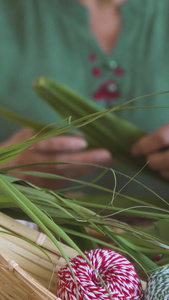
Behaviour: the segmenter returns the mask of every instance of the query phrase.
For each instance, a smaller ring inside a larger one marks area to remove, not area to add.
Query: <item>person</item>
[[[0,60],[1,71],[0,90],[0,105],[24,116],[48,123],[53,123],[60,119],[54,111],[39,99],[31,86],[33,80],[42,75],[56,80],[84,96],[90,101],[94,101],[99,108],[108,108],[140,96],[169,90],[168,71],[169,57],[168,53],[169,15],[169,5],[168,1],[146,0],[56,0],[31,0],[27,1],[17,0],[1,0],[0,5],[0,37],[1,41]],[[169,152],[168,148],[169,142],[168,109],[155,109],[127,109],[116,112],[119,116],[134,123],[148,134],[136,143],[131,150],[132,155],[143,155],[149,160],[149,167],[158,171],[165,179],[169,180]],[[104,139],[102,149],[87,150],[87,144],[84,137],[72,136],[55,137],[37,144],[32,149],[22,153],[6,165],[49,160],[97,163],[108,166],[113,164],[114,159],[104,147]],[[29,138],[34,134],[31,129],[26,128],[20,129],[18,125],[1,118],[0,123],[1,129],[1,147]],[[77,178],[91,173],[94,169],[90,166],[83,168],[77,165],[65,165],[53,166],[49,165],[44,167],[37,166],[34,170],[41,170]],[[142,98],[130,106],[168,106],[168,94]],[[52,181],[22,175],[24,179],[48,188],[55,188],[60,186],[61,182]],[[168,192],[168,184],[164,184]]]

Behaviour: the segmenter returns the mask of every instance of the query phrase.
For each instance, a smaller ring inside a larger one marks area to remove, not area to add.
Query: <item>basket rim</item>
[[[20,223],[12,218],[1,212],[0,213],[0,231],[2,226],[2,230],[6,229],[6,230],[31,241],[32,242],[55,254],[60,255],[60,251],[58,250],[56,246],[47,235],[34,229],[28,227]],[[69,246],[59,242],[59,243],[68,257],[69,258],[73,258],[78,255],[78,252]]]
[[[48,290],[40,283],[29,274],[20,267],[18,263],[13,260],[10,259],[6,254],[2,253],[0,253],[0,261],[4,261],[2,262],[4,263],[0,264],[0,268],[4,268],[11,272],[19,279],[29,287],[31,288],[31,290],[35,292],[38,296],[42,297],[42,299],[46,300],[46,296],[47,297],[51,300],[59,300],[61,299],[56,297],[53,293]]]
[[[45,300],[47,299],[52,300],[62,300],[47,288],[40,282],[33,277],[28,271],[23,269],[16,260],[11,257],[12,252],[11,248],[9,252],[5,253],[5,248],[9,242],[15,247],[22,247],[23,242],[27,243],[27,240],[32,242],[41,247],[52,255],[56,257],[57,261],[63,265],[66,264],[64,259],[54,243],[44,234],[34,229],[28,227],[22,224],[1,212],[0,213],[0,237],[4,242],[3,246],[0,250],[0,270],[6,271],[4,276],[6,276],[6,283],[11,278],[11,274],[16,277],[17,280],[22,283],[27,285],[25,286],[33,292],[34,292],[36,296],[40,297],[40,299]],[[60,243],[69,258],[76,257],[77,253],[74,249],[62,243]],[[55,273],[57,273],[61,266],[56,265],[55,269]],[[20,240],[19,246],[16,241],[19,240],[18,237],[24,238],[26,240]],[[34,247],[31,243],[30,245],[31,249]],[[15,235],[13,237],[11,233]],[[3,234],[8,233],[10,234]]]

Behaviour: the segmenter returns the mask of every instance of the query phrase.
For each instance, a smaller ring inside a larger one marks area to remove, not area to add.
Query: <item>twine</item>
[[[145,293],[145,300],[169,300],[169,266],[164,266],[164,267],[159,269],[155,272],[151,274],[149,278],[147,283],[147,287]]]
[[[19,266],[18,263],[17,264],[14,260],[10,260],[8,264],[8,267],[9,271],[14,272],[14,270],[17,269],[15,268]]]
[[[71,271],[68,265],[60,269],[58,274],[59,278],[57,290],[57,296],[64,300],[91,300],[109,300],[113,298],[113,300],[139,300],[143,298],[143,293],[140,280],[133,266],[127,259],[115,252],[110,250],[96,249],[84,253],[105,282],[106,286],[109,291],[109,294],[98,276],[91,266],[87,262],[81,255],[69,260],[77,280],[78,290]]]
[[[42,246],[46,238],[46,234],[45,234],[41,232],[38,236],[37,241],[36,239],[36,244],[40,246]]]

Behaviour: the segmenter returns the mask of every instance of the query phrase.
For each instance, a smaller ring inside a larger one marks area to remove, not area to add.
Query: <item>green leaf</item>
[[[7,119],[16,123],[17,123],[22,126],[26,126],[35,129],[37,132],[46,126],[46,124],[36,121],[29,119],[13,112],[5,108],[1,107],[0,108],[0,114]]]
[[[131,146],[141,137],[145,135],[145,133],[132,124],[116,116],[114,113],[110,114],[110,113],[124,108],[127,104],[144,97],[152,96],[153,94],[140,97],[127,101],[122,104],[106,110],[99,110],[95,105],[71,90],[48,78],[40,77],[33,85],[34,88],[38,95],[54,109],[58,113],[63,117],[70,117],[71,115],[72,120],[78,120],[86,116],[95,118],[95,121],[81,128],[89,143],[90,147],[94,148],[103,146],[110,151],[119,163],[129,168],[140,169],[145,163],[144,159],[133,157],[130,152]],[[147,166],[142,170],[150,175],[159,178],[161,181],[161,177],[155,171],[151,171]]]

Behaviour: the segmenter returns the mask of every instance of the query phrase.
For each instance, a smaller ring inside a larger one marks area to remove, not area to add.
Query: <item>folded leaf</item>
[[[137,158],[131,155],[130,151],[132,144],[146,134],[134,125],[127,121],[120,118],[113,113],[109,113],[120,109],[125,104],[120,105],[104,111],[99,109],[93,103],[88,101],[84,98],[53,80],[41,76],[33,85],[35,90],[40,97],[45,101],[58,113],[63,117],[71,117],[72,121],[77,120],[86,116],[95,117],[95,121],[91,122],[85,126],[81,127],[81,131],[85,134],[91,148],[104,147],[108,149],[113,155],[116,158],[117,162],[129,168],[137,168],[139,171],[144,165],[146,161],[142,158]],[[159,175],[156,172],[152,171],[147,167],[142,171],[161,179]],[[129,101],[125,103],[131,102]]]

